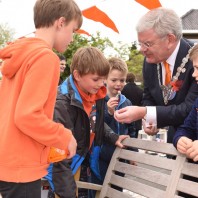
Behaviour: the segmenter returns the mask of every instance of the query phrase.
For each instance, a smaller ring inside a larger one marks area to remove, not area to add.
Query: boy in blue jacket
[[[197,98],[189,114],[185,120],[183,125],[182,125],[178,127],[173,139],[173,143],[177,150],[181,153],[187,156],[190,162],[191,161],[195,163],[198,163],[198,98]],[[190,60],[193,62],[194,71],[192,75],[198,83],[198,45],[195,45],[192,49],[189,55]],[[184,174],[184,179],[185,179],[192,181],[196,181],[198,184],[198,179],[194,178],[195,177],[185,176]],[[196,197],[189,195],[180,192],[179,195],[183,197],[194,198]]]
[[[194,160],[192,161],[197,162],[198,160],[198,98],[197,98],[193,106],[191,111],[186,119],[185,118],[184,124],[177,128],[177,130],[173,140],[173,143],[174,145],[180,153],[185,154],[188,158]],[[196,80],[198,84],[198,45],[195,45],[189,55],[190,59],[193,63],[194,71],[192,75]]]
[[[47,177],[51,184],[53,191],[61,198],[76,198],[76,186],[74,176],[76,173],[80,173],[80,178],[86,179],[86,173],[89,172],[89,166],[94,167],[94,171],[97,172],[97,164],[96,166],[91,162],[95,162],[98,160],[90,160],[93,158],[89,151],[92,145],[92,154],[102,144],[104,140],[111,144],[122,147],[121,141],[129,136],[123,135],[120,136],[112,131],[104,122],[104,98],[106,95],[106,87],[104,86],[104,82],[109,72],[109,64],[107,60],[99,49],[92,47],[84,47],[77,50],[73,57],[70,69],[71,75],[60,85],[55,107],[54,116],[54,120],[63,124],[63,125],[71,130],[77,142],[77,148],[76,155],[70,160],[65,159],[60,162],[54,163]],[[89,195],[84,191],[77,196],[85,198]],[[90,153],[91,157],[88,157]]]
[[[122,89],[123,89],[126,82],[126,79],[128,71],[127,65],[122,59],[114,57],[113,57],[108,60],[110,65],[110,69],[106,82],[107,94],[105,98],[105,122],[116,134],[121,135],[129,135],[129,136],[134,138],[136,137],[136,133],[134,127],[134,123],[127,124],[125,123],[120,123],[115,120],[113,114],[114,116],[114,111],[122,108],[128,106],[132,106],[131,101],[121,94]],[[103,183],[108,167],[114,151],[115,149],[115,145],[111,145],[107,142],[103,142],[105,143],[102,145],[99,157],[99,165],[100,175],[98,176],[92,173],[91,181],[94,183],[101,184]],[[95,191],[90,191],[89,197],[94,198],[95,196]],[[122,189],[114,187],[119,190],[123,190]]]
[[[124,96],[121,92],[124,87],[126,83],[126,79],[128,71],[128,68],[126,63],[121,59],[116,57],[113,57],[108,60],[110,65],[110,69],[106,82],[107,94],[105,98],[105,122],[116,134],[121,135],[129,135],[129,136],[134,138],[136,137],[136,133],[134,127],[134,123],[120,123],[116,121],[113,115],[114,115],[114,111],[122,108],[128,106],[132,106],[132,105],[131,101]],[[102,181],[104,181],[104,178],[110,162],[112,156],[115,149],[115,146],[107,143],[104,143],[101,150],[99,164],[100,168],[100,172]]]

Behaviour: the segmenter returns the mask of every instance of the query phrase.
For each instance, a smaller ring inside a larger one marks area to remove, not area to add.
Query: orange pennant
[[[155,8],[162,7],[162,6],[159,0],[134,0],[145,7],[150,10]]]
[[[81,34],[85,34],[89,36],[90,36],[90,34],[84,30],[82,29],[80,29],[75,32]]]
[[[93,6],[89,8],[82,11],[83,16],[89,19],[93,20],[97,22],[100,22],[106,26],[110,28],[116,32],[119,33],[119,32],[116,26],[113,21],[109,18],[107,14],[102,11],[95,6]]]

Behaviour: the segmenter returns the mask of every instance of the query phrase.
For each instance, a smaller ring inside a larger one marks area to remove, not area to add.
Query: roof
[[[190,10],[185,14],[181,17],[183,28],[183,30],[198,30],[198,9],[192,9]]]

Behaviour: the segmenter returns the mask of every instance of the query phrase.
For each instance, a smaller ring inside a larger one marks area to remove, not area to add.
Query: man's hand
[[[159,132],[159,128],[158,130],[156,124],[150,123],[148,124],[150,125],[146,124],[146,123],[144,119],[142,121],[143,128],[145,133],[149,135],[155,135]]]
[[[72,136],[68,145],[68,152],[67,159],[70,159],[76,154],[77,144],[76,140],[73,135]]]
[[[122,143],[121,143],[124,139],[129,138],[131,137],[128,135],[120,135],[118,139],[115,144],[117,146],[121,148],[123,148],[124,147]]]
[[[114,114],[114,117],[118,122],[123,123],[130,123],[137,120],[142,119],[146,114],[146,107],[132,106],[128,106],[119,110],[116,110]]]

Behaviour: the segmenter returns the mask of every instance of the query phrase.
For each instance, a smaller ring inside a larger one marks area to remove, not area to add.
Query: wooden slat
[[[179,181],[177,188],[177,190],[185,193],[190,195],[197,196],[198,196],[198,183],[197,183],[187,180],[181,178]]]
[[[134,180],[127,178],[118,176],[113,174],[110,181],[109,185],[112,184],[113,184],[122,188],[125,189],[130,190],[128,191],[134,192],[141,195],[154,198],[159,198],[160,196],[164,196],[164,191],[160,190],[162,189],[155,188],[151,186],[141,183],[138,182]]]
[[[127,175],[142,179],[146,181],[148,181],[156,184],[159,185],[167,186],[169,182],[170,176],[171,175],[164,174],[161,172],[157,172],[151,169],[146,168],[148,167],[144,167],[136,166],[132,165],[121,162],[117,162],[119,163],[116,163],[115,168],[114,170],[127,174]]]
[[[198,178],[198,164],[194,164],[187,162],[185,162],[182,170],[182,173],[186,175],[192,176]]]
[[[122,149],[119,154],[118,157],[123,159],[135,161],[135,162],[139,162],[143,164],[151,165],[152,166],[161,168],[169,170],[173,169],[175,161],[176,160],[169,159],[165,157],[161,157],[154,155],[150,155],[145,153],[141,153],[128,150]]]
[[[110,187],[108,187],[106,196],[109,198],[131,198],[131,194],[130,196],[129,194],[118,191]],[[105,198],[103,197],[99,196],[101,197],[99,198]]]
[[[100,197],[103,198],[105,197],[107,192],[111,177],[112,177],[113,172],[115,165],[118,160],[118,156],[121,150],[122,149],[117,147],[114,152],[109,165],[107,172],[105,176],[104,183],[103,181],[103,186],[101,190]]]
[[[178,153],[177,151],[172,144],[168,143],[159,142],[155,141],[151,141],[139,139],[133,138],[127,138],[122,142],[125,146],[139,148],[139,149],[148,150],[155,152],[167,154],[176,156]]]
[[[100,192],[102,188],[102,185],[95,184],[87,182],[77,181],[76,180],[77,188],[82,188],[92,190],[96,190],[96,193],[95,198],[99,198]]]
[[[176,164],[175,162],[175,167],[173,169],[171,173],[171,177],[170,182],[167,187],[166,193],[166,197],[172,197],[177,193],[176,188],[181,175],[181,171],[184,163],[186,160],[187,159],[182,156],[177,156],[176,161],[175,159]]]
[[[76,181],[77,187],[79,188],[83,188],[92,190],[101,191],[102,186],[97,184],[90,183],[88,182]]]

